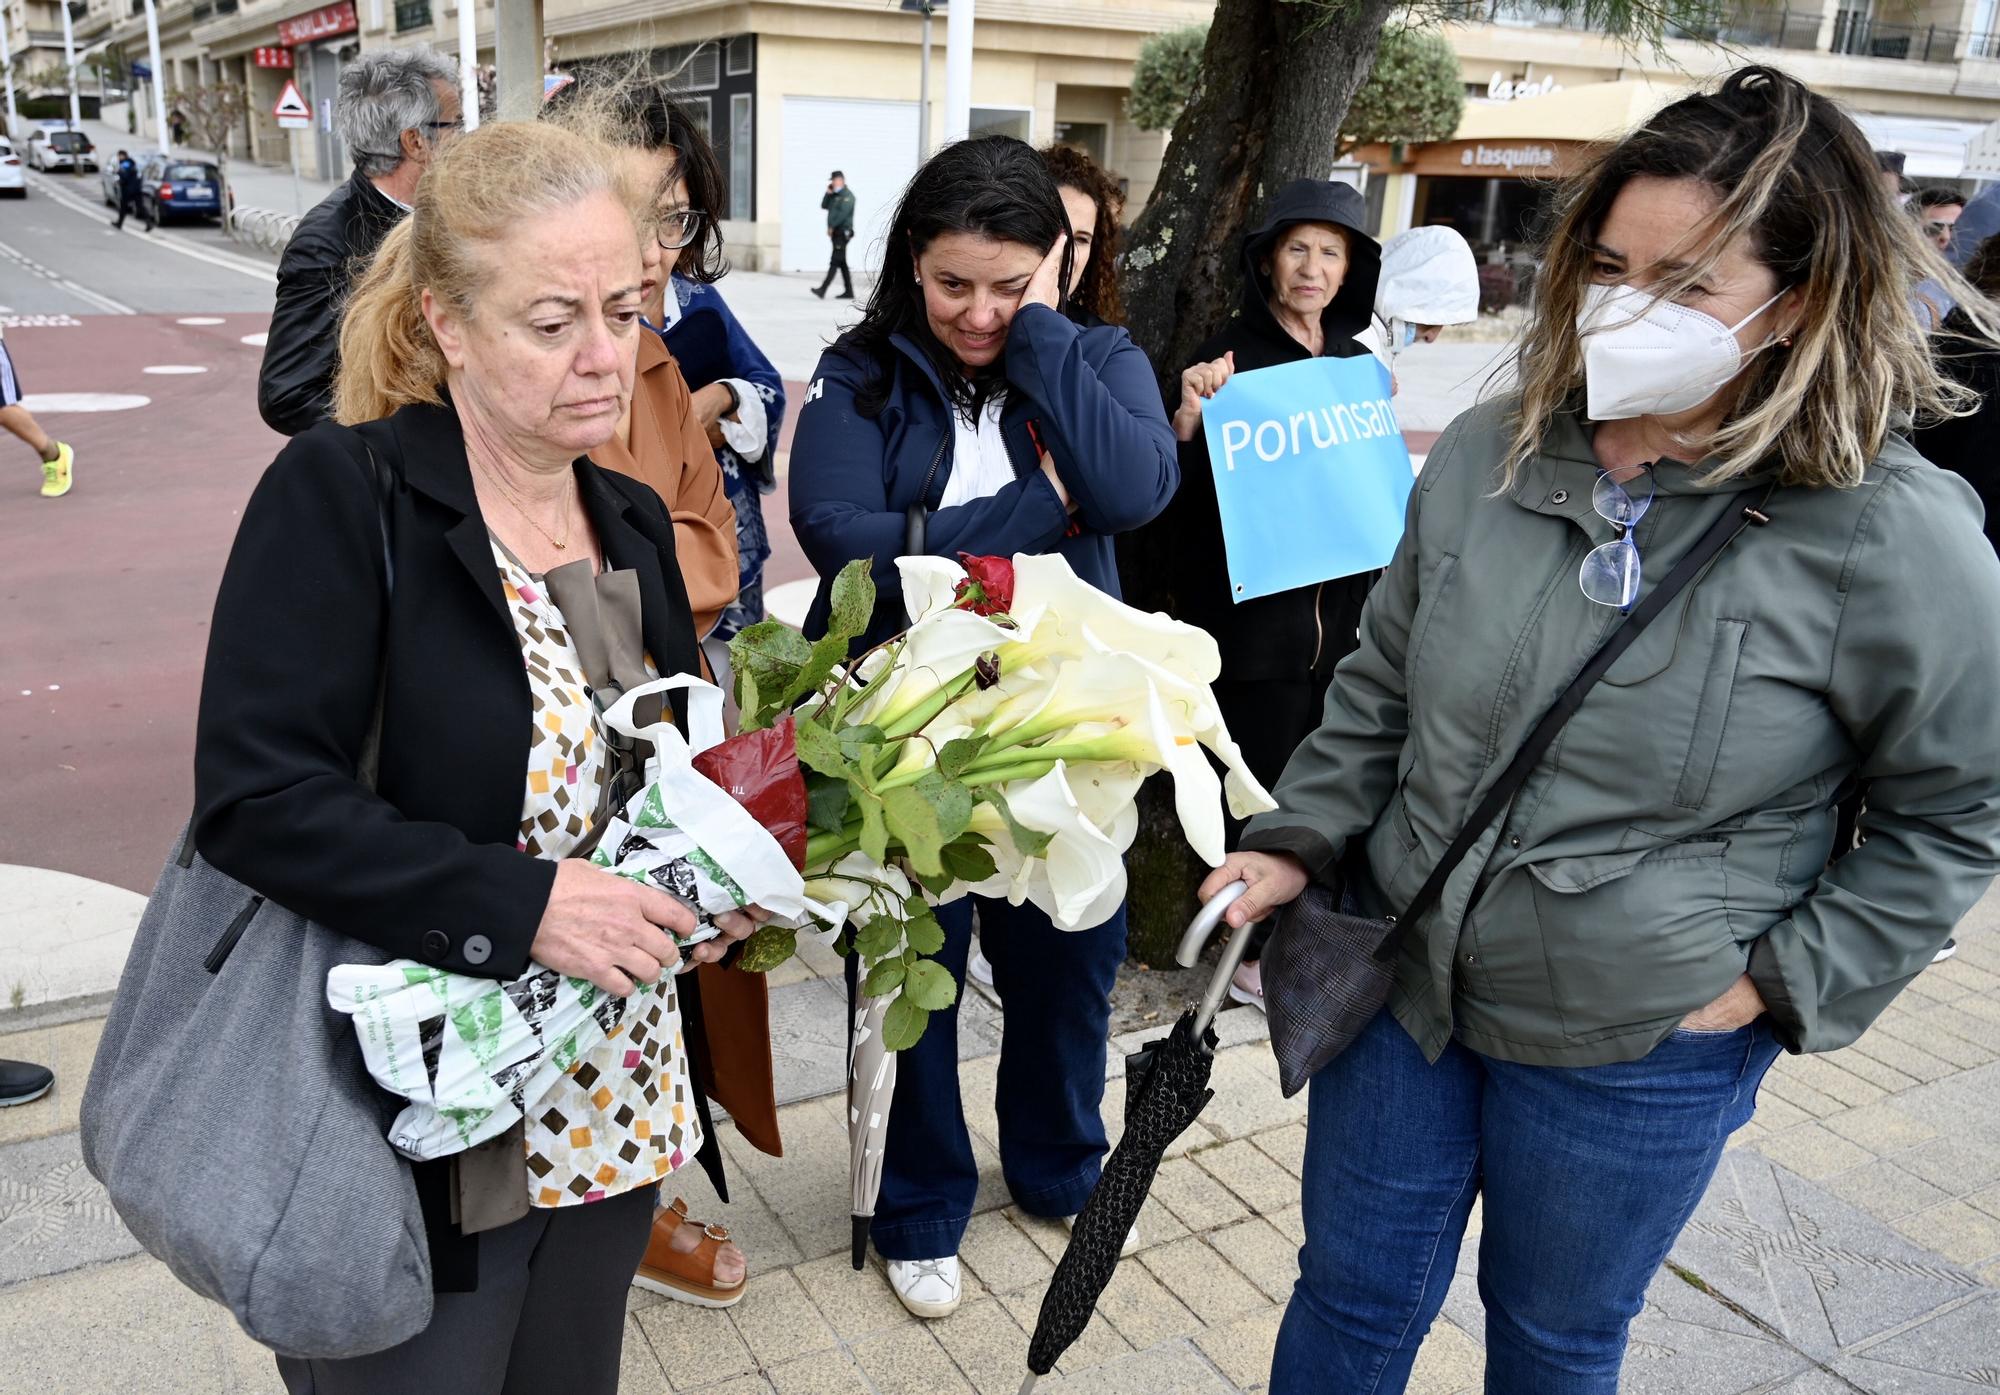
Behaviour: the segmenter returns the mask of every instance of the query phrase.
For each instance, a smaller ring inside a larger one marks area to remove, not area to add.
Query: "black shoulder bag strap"
[[[1567,721],[1579,709],[1587,693],[1679,592],[1748,526],[1769,524],[1770,516],[1764,509],[1776,485],[1738,494],[1650,594],[1646,596],[1588,662],[1540,720],[1504,772],[1489,789],[1402,914],[1401,921],[1413,924],[1437,904],[1452,873],[1503,810],[1509,805]]]

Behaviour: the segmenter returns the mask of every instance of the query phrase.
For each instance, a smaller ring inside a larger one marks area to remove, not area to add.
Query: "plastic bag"
[[[796,868],[803,869],[808,840],[808,807],[806,783],[796,755],[794,719],[789,715],[770,728],[731,737],[695,756],[694,768],[733,797],[777,840]]]

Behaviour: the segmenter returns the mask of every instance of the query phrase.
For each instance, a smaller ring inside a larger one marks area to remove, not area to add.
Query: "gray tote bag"
[[[83,1159],[136,1239],[189,1287],[227,1307],[250,1337],[284,1356],[347,1358],[389,1348],[423,1331],[433,1315],[432,1274],[422,1215],[409,1165],[386,1142],[387,1101],[367,1072],[349,1019],[328,1007],[327,972],[338,963],[386,963],[386,952],[314,924],[228,877],[197,855],[190,829],[162,873],[141,919],[85,1091],[80,1121]],[[372,786],[380,720],[379,693],[376,719],[359,775]],[[388,478],[372,457],[388,555]]]

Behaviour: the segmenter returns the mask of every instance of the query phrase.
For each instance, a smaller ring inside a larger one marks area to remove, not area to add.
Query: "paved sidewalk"
[[[1659,1395],[1992,1395],[2000,1375],[2000,898],[1990,894],[1960,930],[1960,956],[1925,973],[1860,1044],[1825,1058],[1784,1058],[1635,1325],[1624,1390]],[[999,1175],[992,1116],[997,1021],[989,1003],[969,1003],[964,1092],[983,1169],[979,1211],[964,1245],[969,1299],[951,1320],[923,1325],[903,1314],[874,1267],[860,1275],[847,1268],[846,1133],[839,1089],[840,1013],[827,957],[790,965],[775,984],[787,1158],[766,1159],[724,1132],[737,1200],[722,1208],[693,1169],[681,1178],[698,1215],[727,1220],[752,1258],[751,1292],[733,1313],[701,1311],[633,1292],[622,1389],[630,1395],[935,1395],[1012,1391],[1063,1231],[1010,1208]],[[1095,1321],[1043,1389],[1061,1395],[1144,1395],[1261,1390],[1301,1236],[1297,1178],[1304,1144],[1303,1101],[1280,1098],[1258,1013],[1225,1012],[1214,1102],[1174,1149],[1141,1220],[1142,1252],[1120,1268]],[[136,1249],[77,1158],[76,1108],[104,1009],[87,1003],[0,1017],[0,1055],[48,1060],[61,1074],[52,1097],[0,1115],[0,1389],[74,1392],[277,1392],[266,1356]],[[1447,1306],[1417,1360],[1416,1395],[1459,1395],[1480,1389],[1482,1358],[1474,1244],[1467,1244]],[[1150,1032],[1119,1039],[1108,1056],[1105,1113],[1115,1137],[1123,1102],[1122,1054]]]

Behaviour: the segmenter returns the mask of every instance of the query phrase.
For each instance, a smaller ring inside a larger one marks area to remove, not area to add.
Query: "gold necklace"
[[[512,489],[499,476],[497,472],[488,471],[488,478],[502,494],[505,501],[558,551],[567,551],[569,538],[573,530],[573,516],[569,508],[570,497],[574,487],[574,474],[570,476],[571,490],[565,490],[563,502],[565,529],[562,539],[558,539],[539,523],[525,507]]]

